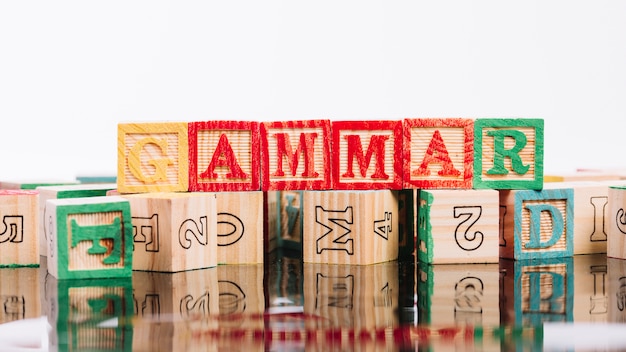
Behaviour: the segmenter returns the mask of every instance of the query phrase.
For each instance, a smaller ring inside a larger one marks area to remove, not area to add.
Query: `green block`
[[[526,189],[539,190],[543,188],[544,129],[544,119],[507,119],[476,119],[474,126],[474,170],[473,189]]]
[[[47,218],[43,220],[48,223],[48,269],[51,274],[59,279],[114,278],[130,277],[132,273],[133,231],[129,201],[121,197],[112,196],[92,197],[48,200],[46,206]]]

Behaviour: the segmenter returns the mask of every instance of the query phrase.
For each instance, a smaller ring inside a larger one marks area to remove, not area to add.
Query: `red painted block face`
[[[276,190],[317,190],[330,189],[331,182],[330,165],[330,120],[304,120],[300,121],[270,122],[262,123],[260,128],[261,146],[261,169],[262,187],[263,191]]]
[[[417,118],[404,120],[404,155],[404,188],[435,189],[472,189],[474,150],[473,146],[474,140],[473,128],[474,124],[472,119],[462,118]]]
[[[259,126],[258,122],[238,121],[206,121],[189,123],[189,191],[251,191],[260,189],[260,159]]]
[[[333,177],[332,188],[343,190],[394,189],[402,189],[402,121],[339,121],[332,124],[333,161],[332,166]]]

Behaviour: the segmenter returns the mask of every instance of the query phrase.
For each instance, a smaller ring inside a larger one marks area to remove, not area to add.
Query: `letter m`
[[[326,210],[321,206],[316,206],[315,211],[315,217],[316,223],[321,225],[326,231],[323,235],[316,240],[316,244],[317,254],[321,254],[323,250],[345,250],[349,255],[353,255],[354,251],[354,242],[350,235],[352,231],[351,226],[353,223],[353,209],[350,205],[344,210]]]
[[[390,177],[385,172],[385,144],[390,136],[380,135],[372,135],[366,152],[364,155],[360,135],[345,135],[344,137],[347,143],[347,171],[341,176],[344,177],[354,178],[353,167],[355,157],[356,158],[361,176],[365,177],[373,156],[375,155],[375,167],[371,178],[376,179],[387,179]]]
[[[283,161],[285,158],[291,171],[291,176],[296,176],[298,167],[300,154],[303,154],[304,170],[301,176],[304,177],[317,177],[320,175],[315,171],[314,146],[315,138],[317,138],[317,133],[301,133],[297,147],[294,153],[288,133],[277,133],[273,136],[276,138],[277,167],[276,170],[273,174],[273,176],[284,176],[283,165]]]

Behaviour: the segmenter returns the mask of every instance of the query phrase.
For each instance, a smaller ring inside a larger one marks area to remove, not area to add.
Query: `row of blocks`
[[[543,182],[543,148],[544,120],[538,119],[407,118],[402,120],[378,121],[348,121],[308,120],[277,122],[229,121],[118,123],[118,192],[125,193],[208,191],[300,190],[439,189],[485,189],[541,189]]]
[[[296,242],[305,262],[344,264],[370,264],[396,260],[403,250],[411,254],[415,233],[417,258],[426,263],[495,263],[501,258],[526,259],[566,257],[576,254],[605,253],[611,257],[626,258],[624,248],[626,189],[624,181],[605,182],[550,183],[542,190],[420,190],[233,192],[169,192],[85,197],[86,189],[80,190],[81,197],[69,198],[68,194],[49,196],[56,187],[41,187],[36,191],[2,191],[0,201],[4,229],[0,236],[0,257],[5,265],[38,265],[39,254],[47,255],[49,271],[59,278],[126,277],[133,270],[174,272],[215,266],[219,263],[261,263],[266,252],[290,242]],[[114,184],[95,187],[101,192],[114,193]],[[37,208],[45,201],[43,211]],[[76,190],[80,186],[64,186]]]

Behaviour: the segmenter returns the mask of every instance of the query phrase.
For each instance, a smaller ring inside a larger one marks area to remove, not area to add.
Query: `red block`
[[[189,191],[206,191],[210,192],[223,191],[252,191],[260,189],[260,159],[259,123],[247,121],[206,121],[189,123]]]
[[[333,189],[343,190],[402,189],[402,121],[338,121],[332,123],[333,143],[333,160],[332,164],[333,180],[332,185]]]
[[[301,120],[300,121],[264,122],[260,125],[262,170],[261,174],[263,191],[280,190],[321,190],[330,189],[331,182],[330,163],[330,120]]]
[[[404,188],[435,189],[472,189],[474,150],[474,120],[467,118],[416,118],[404,120],[404,151],[403,155],[404,165]]]

